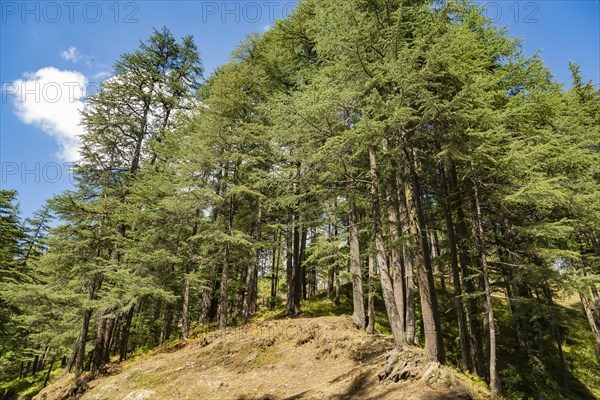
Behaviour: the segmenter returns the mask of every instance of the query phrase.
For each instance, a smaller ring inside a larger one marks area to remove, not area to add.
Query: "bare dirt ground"
[[[185,342],[168,351],[110,367],[107,374],[92,380],[88,375],[75,384],[72,376],[66,376],[37,395],[34,400],[146,400],[186,399],[235,400],[316,399],[340,400],[349,399],[467,399],[488,398],[488,393],[454,371],[426,361],[422,349],[414,348],[391,352],[393,344],[390,338],[358,332],[353,326],[350,317],[322,317],[274,320],[213,333]]]

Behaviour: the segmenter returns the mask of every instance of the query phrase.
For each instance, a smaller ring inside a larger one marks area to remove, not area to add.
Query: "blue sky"
[[[248,33],[265,31],[276,19],[283,17],[293,8],[295,1],[260,0],[224,1],[191,0],[181,1],[14,1],[0,0],[0,79],[2,86],[0,109],[0,188],[18,190],[23,216],[28,217],[51,196],[71,187],[68,163],[75,156],[78,112],[85,102],[84,89],[91,91],[110,74],[114,62],[121,54],[132,51],[157,28],[168,26],[177,38],[192,33],[198,45],[207,75],[216,67],[227,62],[230,52]],[[600,81],[600,2],[592,0],[500,1],[478,1],[487,6],[486,14],[498,24],[508,26],[511,36],[522,38],[526,55],[538,51],[558,81],[569,82],[568,60],[580,63],[583,74],[597,85]]]

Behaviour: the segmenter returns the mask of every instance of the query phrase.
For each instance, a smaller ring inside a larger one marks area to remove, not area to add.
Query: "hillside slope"
[[[390,352],[394,346],[392,340],[386,336],[364,334],[355,330],[349,316],[279,319],[213,333],[181,344],[175,349],[111,367],[105,376],[92,380],[86,375],[76,384],[70,375],[60,380],[37,395],[35,400],[55,400],[72,399],[91,400],[214,399],[262,400],[273,399],[462,399],[489,398],[488,394],[461,375],[448,368],[427,362],[421,349],[413,348]]]

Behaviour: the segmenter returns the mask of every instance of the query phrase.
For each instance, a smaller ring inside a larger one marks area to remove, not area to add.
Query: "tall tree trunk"
[[[190,284],[189,275],[192,271],[194,267],[194,259],[195,251],[193,242],[190,242],[188,246],[187,262],[186,262],[184,270],[184,280],[182,298],[181,337],[182,341],[188,338],[190,326],[189,310],[190,288]],[[198,231],[198,219],[200,216],[200,209],[195,209],[195,215],[194,222],[189,240],[197,235]]]
[[[335,305],[339,305],[341,301],[341,293],[340,289],[341,284],[340,277],[340,266],[338,261],[336,259],[334,268],[335,284],[335,298],[334,303]],[[338,234],[337,227],[337,226],[334,226],[334,234],[336,238]]]
[[[247,320],[255,314],[257,309],[258,281],[258,271],[260,262],[261,250],[260,244],[261,238],[262,216],[262,204],[259,200],[256,219],[255,230],[255,257],[250,274],[250,278],[248,288],[248,292],[246,306],[244,310],[243,323],[246,324]]]
[[[299,260],[299,275],[298,284],[299,286],[298,290],[298,294],[300,298],[298,302],[302,299],[306,300],[307,296],[306,289],[306,268],[304,265],[306,249],[307,242],[308,236],[308,230],[306,226],[302,226],[302,230],[300,247]]]
[[[300,216],[296,215],[296,222],[294,232],[294,273],[295,271],[294,280],[294,299],[295,305],[298,309],[297,313],[301,312],[300,311],[300,302],[302,298],[302,292],[301,294],[302,286],[301,278],[302,276],[301,268],[302,260],[302,243],[301,243],[304,230],[299,221],[299,217]],[[304,239],[306,238],[304,235]]]
[[[162,308],[161,322],[162,321],[160,334],[159,339],[159,345],[161,346],[169,341],[170,333],[170,328],[172,316],[169,304],[165,302]]]
[[[385,189],[387,209],[388,230],[391,243],[391,264],[393,283],[394,296],[403,333],[405,340],[405,321],[406,309],[404,276],[399,227],[399,206],[397,203],[397,190],[396,186],[400,178],[399,174],[394,173]],[[388,143],[387,139],[382,139],[382,147],[384,154],[388,154]],[[397,169],[394,163],[392,163],[396,171]]]
[[[457,239],[459,262],[461,270],[461,279],[465,294],[472,294],[476,293],[473,281],[474,277],[479,274],[479,271],[471,272],[471,267],[469,263],[468,235],[467,220],[462,204],[467,203],[467,201],[457,195],[455,199],[457,217],[456,224]],[[478,376],[485,378],[486,375],[485,370],[481,329],[477,312],[476,299],[471,296],[465,300],[465,317],[468,336],[470,340],[471,362]],[[449,172],[450,184],[456,194],[460,193],[458,185],[457,172],[454,165],[450,165]]]
[[[99,372],[104,365],[103,360],[105,338],[107,333],[107,317],[109,310],[105,310],[102,314],[98,316],[96,337],[94,351],[94,356],[92,368],[92,372],[95,373]]]
[[[334,267],[329,265],[328,270],[327,293],[327,298],[330,300],[334,292],[334,282],[335,274]],[[333,236],[334,238],[333,229],[333,224],[329,222],[328,227],[328,241],[330,244],[333,243]],[[331,244],[329,248],[332,248]]]
[[[82,326],[75,344],[73,361],[68,363],[65,372],[70,372],[74,362],[75,370],[75,379],[78,379],[81,375],[84,369],[85,347],[86,345],[92,311],[90,308],[83,311]],[[100,288],[102,283],[102,276],[95,276],[90,279],[88,286],[88,300],[94,300],[97,292]]]
[[[83,311],[83,317],[82,326],[80,330],[78,338],[75,345],[75,355],[74,359],[75,367],[75,377],[76,379],[80,377],[84,369],[85,346],[87,341],[87,338],[92,311],[89,309]]]
[[[57,356],[58,355],[58,351],[56,351],[52,357],[52,358],[49,365],[47,373],[44,380],[42,388],[44,388],[47,386],[52,370],[54,364]]]
[[[409,243],[406,239],[402,244],[402,259],[404,280],[405,298],[405,337],[408,344],[416,344],[416,326],[415,322],[416,318],[414,290],[414,276],[413,257]],[[404,184],[400,174],[396,174],[396,196],[401,218],[401,222],[402,236],[406,237],[410,235],[410,228],[408,220],[409,216],[406,206],[405,196],[403,192]]]
[[[361,265],[357,220],[355,201],[350,201],[350,210],[348,215],[349,221],[349,240],[350,262],[350,269],[352,276],[353,302],[353,320],[355,325],[359,330],[363,330],[365,327],[365,317]]]
[[[383,298],[388,317],[394,338],[396,347],[401,347],[404,341],[403,334],[403,329],[397,309],[391,280],[387,268],[385,247],[381,222],[381,215],[379,199],[379,181],[377,171],[376,151],[374,146],[370,146],[369,153],[371,184],[372,212],[374,227],[376,250],[377,260],[379,267]]]
[[[102,315],[99,317],[97,327],[94,355],[93,372],[97,372],[109,361],[110,353],[110,343],[112,336],[116,317],[112,314],[117,308],[117,306],[111,306],[103,311]]]
[[[229,240],[225,243],[225,247],[223,257],[223,268],[221,272],[220,288],[219,317],[219,321],[220,329],[225,329],[227,326],[228,291],[228,280],[230,256],[230,244]],[[235,197],[233,194],[229,194],[229,203],[227,219],[226,233],[229,238],[233,235],[233,225],[235,201]],[[237,184],[238,172],[239,165],[241,164],[241,160],[239,158],[234,165],[232,182],[233,186]]]
[[[483,270],[483,278],[485,302],[485,309],[487,316],[487,323],[489,334],[489,365],[490,387],[494,396],[498,398],[502,394],[499,376],[497,369],[496,338],[494,314],[491,297],[491,291],[489,281],[489,272],[485,250],[485,242],[482,222],[481,217],[481,209],[479,201],[479,195],[477,185],[473,185],[474,193],[472,208],[472,214],[473,228],[475,236],[478,256]]]
[[[223,259],[223,267],[221,272],[220,291],[220,300],[219,323],[220,329],[225,329],[227,325],[228,290],[228,282],[230,250],[230,245],[228,240],[225,244]],[[227,235],[231,237],[233,230],[234,204],[234,195],[229,195],[229,207],[226,231]],[[234,176],[238,173],[234,172]]]
[[[107,319],[106,326],[106,331],[104,343],[103,348],[102,360],[103,364],[107,364],[110,360],[110,356],[111,344],[113,337],[117,320],[117,318],[113,315]],[[112,312],[116,312],[116,306],[112,311]]]
[[[286,249],[287,290],[286,315],[292,316],[296,315],[300,312],[299,303],[299,272],[298,268],[299,248],[298,216],[296,212],[292,212],[292,220],[289,226],[286,241],[287,251]]]
[[[468,332],[466,326],[466,322],[462,297],[462,289],[458,259],[457,243],[451,205],[451,201],[444,169],[440,167],[440,182],[443,208],[446,225],[446,230],[452,273],[454,289],[454,299],[457,316],[462,366],[464,370],[472,371],[473,369],[469,356],[468,337]]]
[[[220,290],[219,323],[220,329],[225,329],[227,326],[227,317],[228,295],[228,280],[229,258],[229,244],[226,242],[225,246],[223,258],[223,267],[221,273]]]
[[[200,310],[199,323],[204,325],[209,323],[209,319],[211,307],[213,291],[214,282],[212,278],[208,281],[208,287],[201,289],[200,296]],[[212,272],[209,263],[209,274]]]
[[[588,285],[591,292],[591,298],[589,295],[589,291],[586,296],[587,302],[587,306],[586,317],[588,312],[591,318],[590,321],[594,321],[593,326],[595,326],[597,330],[591,329],[595,334],[600,331],[600,297],[595,283]],[[600,247],[593,234],[591,235],[592,241],[592,246],[595,252],[596,256],[600,257]],[[589,272],[583,271],[583,276],[589,276]],[[600,344],[600,340],[597,336],[597,340]]]
[[[404,330],[406,309],[405,305],[404,284],[404,278],[400,248],[399,220],[398,215],[398,210],[393,199],[393,188],[387,187],[386,192],[388,227],[391,244],[391,266],[393,277],[393,291],[397,310],[403,337],[405,338]]]
[[[38,370],[42,370],[47,360],[48,354],[50,350],[50,347],[46,346],[45,347],[44,352],[41,358],[40,359],[38,366]]]
[[[294,301],[294,297],[293,255],[293,223],[289,223],[286,234],[286,279],[287,283],[286,302],[286,315],[294,315],[293,305]]]
[[[429,249],[420,197],[420,188],[418,182],[413,151],[405,146],[403,153],[403,159],[405,167],[405,197],[411,232],[413,240],[417,264],[417,271],[425,337],[425,347],[429,359],[443,363],[445,362],[444,346],[442,341],[440,320],[432,268]]]
[[[597,323],[594,313],[591,300],[585,294],[580,292],[579,294],[582,306],[592,332],[595,338],[598,348],[600,348],[600,324]]]
[[[182,298],[182,305],[181,328],[180,337],[182,340],[186,340],[189,334],[189,328],[190,330],[189,321],[189,309],[190,287],[190,281],[188,275],[184,279]]]
[[[271,296],[270,309],[274,308],[277,294],[278,276],[278,270],[280,261],[281,243],[280,244],[281,236],[277,231],[274,235],[276,246],[273,247],[272,269],[271,292]]]
[[[32,376],[34,376],[38,371],[38,366],[40,359],[39,354],[35,353],[34,358],[32,366]],[[34,351],[37,351],[38,346],[37,345],[34,349]]]
[[[302,299],[307,301],[309,293],[309,272],[310,266],[306,262],[306,249],[307,243],[309,236],[309,228],[304,226],[303,233],[301,251],[301,255],[302,263],[301,267],[302,291]]]
[[[131,304],[127,313],[122,331],[120,345],[120,352],[119,357],[120,361],[126,360],[128,351],[128,344],[130,331],[134,313],[135,308],[135,304]]]
[[[442,263],[436,262],[436,260],[441,254],[439,246],[439,242],[438,235],[436,230],[430,230],[429,233],[430,246],[431,252],[431,256],[433,267],[434,277],[435,275],[439,276],[440,282],[440,290],[443,297],[447,296],[446,282],[445,277],[444,264]]]
[[[244,306],[246,302],[247,286],[249,271],[249,265],[245,263],[240,266],[240,277],[238,281],[238,299],[234,314],[234,321],[236,325],[238,316],[241,316],[242,323],[244,323]]]
[[[369,251],[368,258],[368,301],[367,299],[368,306],[368,323],[366,328],[366,332],[370,334],[374,333],[375,314],[374,303],[374,284],[375,276],[374,263],[374,259],[373,255]]]
[[[122,325],[122,315],[119,315],[115,321],[114,334],[113,332],[111,342],[109,345],[109,357],[112,356],[116,356],[118,353],[118,348],[119,340],[121,339]]]

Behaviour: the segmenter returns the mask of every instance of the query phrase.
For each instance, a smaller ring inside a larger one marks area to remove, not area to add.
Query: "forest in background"
[[[478,6],[463,1],[391,0],[308,0],[264,34],[249,37],[232,53],[231,60],[204,80],[201,60],[192,37],[176,38],[164,27],[114,63],[114,73],[88,101],[81,120],[84,131],[80,158],[75,167],[76,187],[49,200],[43,209],[22,222],[13,190],[0,191],[0,375],[8,380],[32,376],[61,363],[67,373],[102,372],[109,360],[125,360],[133,351],[161,346],[173,338],[187,339],[191,329],[216,323],[221,328],[247,323],[260,309],[281,309],[288,317],[302,313],[302,302],[323,290],[338,305],[343,283],[352,282],[353,318],[357,329],[375,332],[375,301],[382,301],[396,345],[423,345],[430,360],[448,363],[487,382],[494,395],[508,398],[585,396],[580,386],[600,384],[593,378],[581,383],[572,374],[577,367],[594,376],[600,347],[600,136],[600,90],[571,63],[572,83],[567,89],[556,83],[538,55],[524,55],[519,42],[489,22]],[[579,299],[576,318],[558,303],[567,297]],[[587,326],[585,339],[571,337],[573,319]]]

